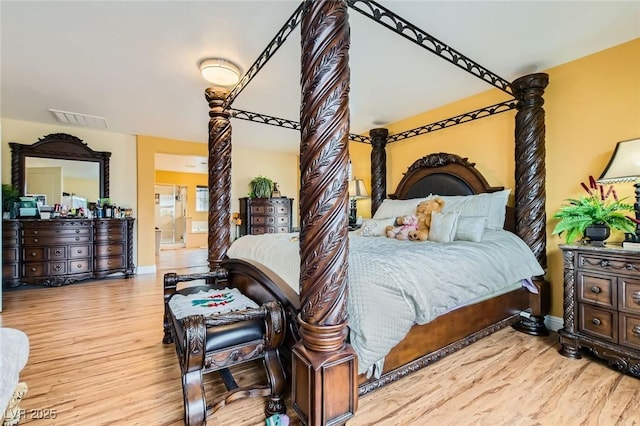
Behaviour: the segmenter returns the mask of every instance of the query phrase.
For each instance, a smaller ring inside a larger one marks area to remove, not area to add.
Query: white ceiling
[[[107,131],[148,135],[207,143],[208,108],[203,94],[207,84],[199,75],[198,64],[203,58],[217,56],[233,60],[246,72],[300,3],[293,1],[4,1],[0,1],[1,27],[1,116],[7,118],[55,124],[50,108],[107,118]],[[392,11],[509,81],[524,74],[544,70],[606,48],[640,37],[640,2],[634,1],[414,1],[379,1]],[[492,87],[350,9],[351,43],[350,56],[351,78],[350,107],[352,132],[361,133],[385,123],[411,116]],[[234,102],[233,108],[299,121],[300,32],[299,27]],[[234,147],[297,152],[300,138],[297,131],[232,119]]]

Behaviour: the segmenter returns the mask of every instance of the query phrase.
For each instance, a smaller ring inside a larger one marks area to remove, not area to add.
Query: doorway
[[[156,184],[155,187],[155,227],[160,230],[160,249],[178,249],[186,247],[187,187],[185,186]]]

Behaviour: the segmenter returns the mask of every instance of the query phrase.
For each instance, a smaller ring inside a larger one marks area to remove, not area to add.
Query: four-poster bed
[[[372,1],[306,1],[295,11],[281,31],[231,92],[216,88],[207,88],[206,95],[210,107],[209,140],[209,265],[212,270],[224,270],[227,282],[258,302],[278,300],[287,313],[289,330],[285,345],[290,351],[292,402],[301,420],[307,424],[343,424],[356,413],[358,396],[391,382],[509,324],[532,334],[545,334],[543,319],[548,309],[548,288],[541,275],[533,278],[538,294],[519,289],[454,310],[425,325],[414,326],[406,337],[386,357],[382,377],[371,379],[357,376],[357,356],[347,341],[348,254],[347,221],[348,196],[347,191],[348,141],[371,143],[371,175],[372,215],[387,197],[386,146],[392,142],[516,108],[515,142],[515,206],[506,223],[528,246],[542,268],[546,268],[544,135],[543,91],[549,81],[546,74],[529,75],[509,83]],[[511,95],[516,99],[389,137],[387,129],[372,129],[369,136],[349,135],[349,29],[347,5]],[[301,130],[300,157],[300,225],[299,242],[300,264],[299,295],[274,272],[255,262],[228,258],[231,175],[231,117]],[[302,35],[301,69],[302,101],[300,123],[232,109],[230,105],[299,22]],[[458,187],[452,194],[475,194],[495,191],[472,164],[454,155],[437,154],[420,159],[409,168],[393,195],[398,198],[412,198],[429,195],[432,176],[437,175]],[[522,311],[529,312],[529,320],[519,316]]]

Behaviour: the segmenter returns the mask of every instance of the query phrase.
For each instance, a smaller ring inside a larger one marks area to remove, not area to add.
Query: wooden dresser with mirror
[[[55,286],[68,284],[80,280],[102,278],[115,273],[121,273],[128,277],[134,274],[135,268],[133,261],[133,218],[89,218],[68,216],[49,219],[25,218],[3,220],[3,287],[13,287],[24,284],[50,285]],[[50,205],[64,203],[65,194],[75,194],[76,198],[90,200],[109,197],[109,162],[111,153],[94,151],[84,142],[75,136],[60,133],[45,136],[31,145],[10,143],[12,158],[12,185],[17,188],[21,196],[37,194],[44,197]],[[68,180],[61,176],[72,176]]]

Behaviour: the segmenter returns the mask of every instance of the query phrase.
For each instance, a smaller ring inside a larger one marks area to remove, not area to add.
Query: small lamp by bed
[[[369,197],[362,179],[354,179],[349,182],[348,191],[350,199],[349,222],[349,226],[355,226],[357,221],[357,211],[356,200],[360,199],[364,199]]]
[[[640,139],[631,140],[618,142],[608,163],[597,182],[607,184],[625,182],[634,182],[635,192],[635,216],[636,220],[640,221],[640,184],[638,180],[640,177]],[[640,242],[640,224],[636,224],[636,234],[625,233],[625,241],[636,242]]]

